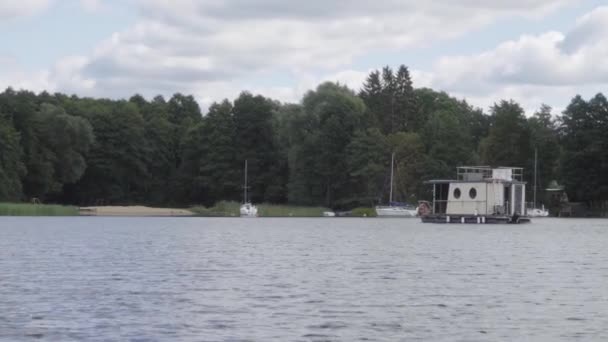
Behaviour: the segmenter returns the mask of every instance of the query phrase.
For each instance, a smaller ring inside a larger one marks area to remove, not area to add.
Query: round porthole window
[[[471,188],[469,192],[469,195],[471,199],[475,199],[477,195],[477,192],[475,188]]]
[[[458,188],[455,189],[453,194],[455,199],[459,199],[461,196],[461,190]]]

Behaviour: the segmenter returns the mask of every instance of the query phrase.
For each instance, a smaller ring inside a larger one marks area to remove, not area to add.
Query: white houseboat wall
[[[423,222],[444,223],[520,223],[529,222],[529,218],[525,216],[526,211],[525,190],[526,185],[523,181],[523,168],[502,167],[493,169],[486,166],[478,166],[474,167],[457,167],[457,180],[433,180],[425,182],[433,186],[433,199],[432,203],[425,202],[420,205],[428,207],[419,211],[425,213],[421,217]]]

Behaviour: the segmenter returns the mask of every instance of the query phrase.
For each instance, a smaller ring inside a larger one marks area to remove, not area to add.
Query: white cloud
[[[87,58],[80,56],[71,56],[62,59],[57,63],[54,66],[51,70],[49,77],[52,81],[53,90],[60,89],[63,91],[82,94],[94,95],[93,91],[97,82],[93,79],[86,79],[80,72],[83,66],[87,64]]]
[[[86,57],[78,56],[65,57],[50,68],[31,71],[27,70],[16,58],[9,56],[4,56],[0,55],[0,91],[9,87],[19,90],[27,90],[37,92],[47,91],[51,92],[60,91],[77,94],[94,96],[98,94],[95,88],[96,80],[83,78],[81,71],[87,61]]]
[[[321,82],[329,81],[332,82],[336,82],[347,86],[355,91],[359,91],[369,74],[372,70],[361,71],[355,70],[343,70],[336,73],[322,77]],[[313,87],[320,82],[315,82],[309,89]]]
[[[92,64],[104,64],[104,75],[115,67],[118,72],[125,72],[121,65],[128,59],[138,64],[148,64],[155,69],[172,71],[170,67],[158,64],[158,60],[186,54],[203,57],[213,64],[212,72],[223,78],[237,76],[271,68],[286,68],[293,70],[316,68],[332,70],[349,65],[355,57],[374,50],[398,49],[453,37],[482,26],[503,15],[527,15],[531,13],[544,13],[550,9],[571,1],[536,0],[532,1],[500,1],[462,0],[449,3],[427,3],[410,0],[360,0],[348,2],[311,0],[303,2],[286,2],[282,0],[262,0],[258,1],[232,0],[218,2],[187,0],[141,0],[140,5],[144,16],[137,26],[114,37],[110,48],[92,60]],[[158,57],[141,54],[136,49],[144,45]],[[113,59],[111,64],[108,59],[119,56],[121,60]]]
[[[30,15],[46,8],[50,4],[51,0],[21,0],[17,1],[13,0],[5,0],[0,2],[0,21],[17,17]]]
[[[81,6],[86,10],[90,12],[94,12],[99,10],[101,9],[103,5],[103,1],[101,0],[80,0]]]
[[[524,85],[505,85],[483,93],[471,92],[451,91],[449,95],[459,98],[463,98],[472,104],[487,111],[492,106],[502,100],[513,100],[519,103],[528,115],[531,115],[540,108],[542,104],[548,104],[553,107],[553,114],[559,113],[566,107],[569,100],[576,94],[580,92],[587,94],[593,93],[592,87],[556,86]]]
[[[346,72],[355,58],[371,51],[395,50],[451,38],[487,24],[502,16],[541,14],[572,1],[528,0],[506,1],[461,0],[449,3],[426,3],[410,0],[359,0],[351,2],[313,0],[293,3],[280,0],[262,0],[254,2],[242,0],[230,0],[219,2],[188,0],[140,0],[142,16],[137,24],[127,30],[115,34],[98,47],[83,66],[81,78],[95,80],[95,90],[105,96],[127,96],[134,91],[151,94],[177,91],[199,93],[208,98],[211,93],[234,95],[249,86],[268,91],[267,95],[292,99],[292,95],[302,93],[302,84],[310,85],[310,74],[336,75],[349,86],[357,87],[355,81],[364,79],[361,72],[356,74]],[[284,87],[258,87],[243,80],[266,76],[279,71],[299,78],[290,92]],[[316,81],[328,79],[311,77]],[[236,89],[230,93],[227,88]]]
[[[24,89],[37,92],[52,88],[52,86],[49,82],[49,73],[45,70],[33,71],[35,72],[28,71],[20,64],[16,58],[9,56],[0,55],[0,90],[3,90],[9,87],[16,89]]]
[[[589,95],[606,89],[608,85],[608,7],[599,7],[578,19],[573,29],[565,33],[557,32],[548,32],[537,35],[523,35],[519,39],[505,42],[490,50],[475,55],[447,56],[439,59],[432,71],[430,82],[431,86],[468,97],[473,102],[483,103],[485,107],[502,98],[511,98],[522,102],[528,109],[537,108],[542,102],[555,103],[563,107],[568,100],[579,92]]]
[[[423,2],[411,0],[378,0],[286,2],[282,0],[261,0],[253,2],[245,0],[206,1],[189,0],[138,0],[141,16],[131,28],[114,34],[95,48],[90,55],[63,59],[46,72],[46,84],[56,90],[96,96],[127,97],[137,92],[150,97],[158,93],[169,95],[178,91],[193,94],[205,104],[226,97],[233,97],[245,89],[286,101],[297,101],[305,91],[326,80],[339,81],[355,89],[360,87],[369,70],[353,70],[351,61],[372,51],[376,53],[433,44],[465,34],[507,16],[538,18],[558,7],[578,0],[500,0],[496,1],[470,0]],[[606,79],[608,10],[599,8],[577,21],[574,29],[567,33],[549,32],[539,35],[526,35],[480,54],[440,58],[432,70],[411,70],[415,86],[428,86],[446,90],[460,97],[467,97],[474,103],[485,106],[503,97],[523,98],[531,106],[547,95],[550,103],[553,95],[576,89],[574,85],[593,83],[604,84]],[[255,82],[282,73],[295,80],[292,84],[267,85],[270,82]],[[103,0],[81,0],[82,5],[92,10],[98,9]]]

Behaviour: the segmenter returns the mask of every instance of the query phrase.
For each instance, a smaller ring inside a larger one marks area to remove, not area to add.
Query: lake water
[[[417,219],[282,219],[108,218],[83,217],[79,218],[0,218],[0,341],[381,341],[572,341],[608,341],[608,221],[540,219],[529,225],[514,226],[436,225],[421,224]]]

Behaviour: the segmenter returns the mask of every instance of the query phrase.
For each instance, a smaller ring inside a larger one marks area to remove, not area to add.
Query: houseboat
[[[432,202],[422,201],[419,206],[419,212],[422,222],[429,223],[462,223],[479,224],[502,223],[526,223],[531,221],[526,214],[526,205],[525,196],[526,184],[523,180],[523,168],[505,167],[493,168],[486,166],[475,166],[473,167],[458,167],[456,180],[431,180],[424,183],[432,185],[433,195]]]

